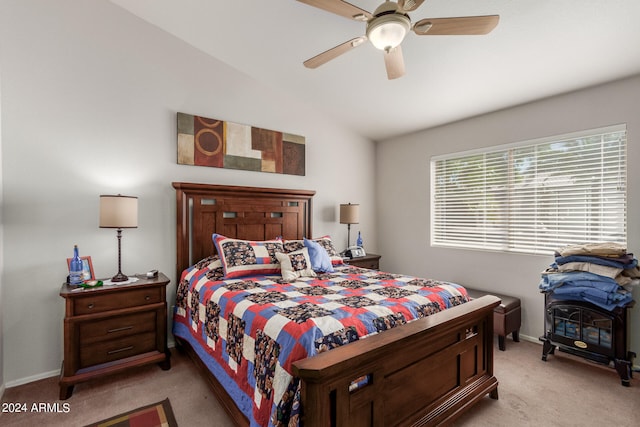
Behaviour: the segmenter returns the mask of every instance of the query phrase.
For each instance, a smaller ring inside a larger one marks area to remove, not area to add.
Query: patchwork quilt
[[[173,331],[174,335],[187,340],[254,426],[298,425],[300,413],[299,382],[292,374],[292,363],[296,361],[366,337],[468,301],[466,289],[456,284],[347,266],[337,266],[334,273],[319,274],[315,277],[301,277],[291,282],[284,281],[280,275],[263,275],[222,280],[223,272],[219,261],[211,257],[184,271],[178,286]]]

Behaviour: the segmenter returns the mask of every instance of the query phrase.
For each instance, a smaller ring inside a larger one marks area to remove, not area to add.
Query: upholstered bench
[[[465,286],[469,296],[473,299],[486,295],[493,295],[501,299],[500,305],[495,308],[493,317],[494,325],[494,333],[498,335],[499,350],[505,351],[505,338],[510,332],[514,342],[519,342],[519,331],[521,324],[521,306],[519,298],[500,294],[489,291],[483,291],[469,288]]]

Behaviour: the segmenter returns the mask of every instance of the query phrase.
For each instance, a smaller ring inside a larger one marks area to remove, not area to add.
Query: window
[[[431,161],[431,245],[438,246],[493,250],[550,255],[555,249],[570,244],[610,241],[626,244],[626,125],[619,125],[599,129],[469,152],[434,157]]]

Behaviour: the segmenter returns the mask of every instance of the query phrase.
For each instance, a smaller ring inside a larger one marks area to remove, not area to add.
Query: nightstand
[[[353,258],[348,258],[344,259],[344,262],[350,265],[358,267],[371,269],[378,270],[379,268],[379,262],[381,255],[369,253],[366,255],[361,257]]]
[[[64,356],[59,383],[61,400],[70,398],[75,384],[134,367],[158,362],[163,370],[170,370],[170,353],[167,346],[167,314],[166,289],[169,279],[160,272],[156,278],[149,279],[140,277],[136,282],[129,284],[113,285],[84,289],[63,283],[60,294],[65,299],[64,338]]]

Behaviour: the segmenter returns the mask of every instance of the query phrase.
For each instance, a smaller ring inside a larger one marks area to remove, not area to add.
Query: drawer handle
[[[129,346],[127,347],[115,350],[108,351],[107,354],[110,355],[126,351],[130,350],[134,348],[133,346]]]
[[[94,307],[94,303],[91,303],[87,305],[88,309],[93,309]]]
[[[127,326],[123,327],[117,328],[107,330],[107,333],[111,333],[118,332],[126,330],[129,330],[133,328],[133,326]]]
[[[145,296],[145,300],[147,301],[151,300],[151,296],[147,296],[149,295]]]

